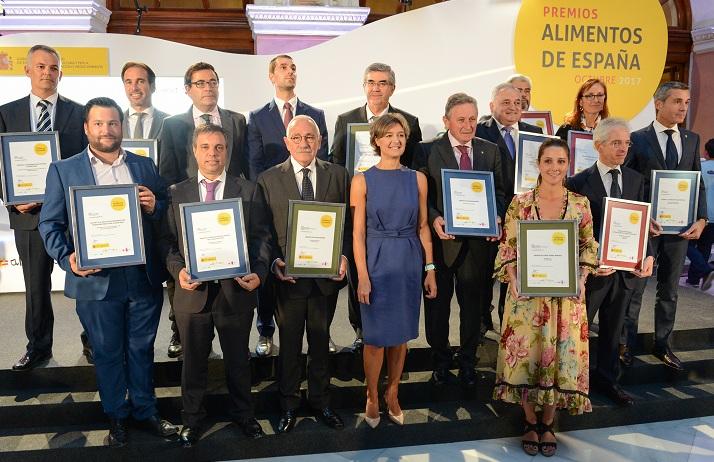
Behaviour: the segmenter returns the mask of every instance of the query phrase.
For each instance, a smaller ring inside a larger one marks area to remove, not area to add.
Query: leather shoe
[[[124,446],[128,442],[128,437],[126,423],[126,419],[110,419],[110,425],[109,434],[105,437],[104,441],[104,445],[115,448]]]
[[[655,350],[653,353],[654,356],[659,359],[667,366],[675,370],[679,371],[683,371],[684,369],[681,362],[673,352],[668,348],[662,350]]]
[[[620,344],[619,349],[619,359],[624,367],[632,367],[633,358],[631,353],[627,345]]]
[[[297,418],[294,410],[287,410],[282,414],[278,424],[277,431],[279,433],[286,433],[291,431],[294,427],[296,423]]]
[[[137,422],[140,427],[150,432],[156,436],[165,438],[177,434],[179,431],[179,427],[170,423],[169,421],[162,419],[158,414]]]
[[[456,383],[456,376],[449,370],[445,368],[434,369],[430,380],[433,385],[438,386],[442,386]]]
[[[83,346],[82,353],[86,359],[89,364],[94,364],[93,354],[93,350],[91,344],[85,331],[80,334],[80,339]]]
[[[45,365],[49,360],[52,356],[51,351],[37,353],[28,351],[12,366],[12,370],[17,371],[25,371],[30,370],[41,365]]]
[[[467,387],[474,387],[477,381],[475,372],[473,368],[462,368],[459,372],[459,379],[462,386]]]
[[[257,356],[261,357],[265,357],[270,355],[272,351],[273,341],[272,336],[264,336],[260,335],[258,340],[255,351]]]
[[[179,435],[179,439],[183,447],[191,447],[197,443],[201,436],[201,429],[196,426],[188,426],[184,425]]]
[[[609,384],[598,387],[600,391],[618,405],[623,407],[630,406],[634,404],[634,399],[617,384]]]
[[[351,346],[351,350],[354,352],[357,352],[362,350],[364,343],[363,337],[362,337],[360,333],[355,339]]]
[[[174,333],[171,338],[169,344],[167,351],[168,358],[177,358],[182,355],[183,352],[181,343],[177,333]]]
[[[242,431],[248,438],[258,439],[266,435],[258,421],[254,418],[249,418],[244,420],[236,423],[241,427]]]
[[[321,420],[324,424],[334,429],[340,429],[344,428],[344,424],[341,418],[329,407],[326,407],[320,410],[315,410],[314,412],[317,418]]]

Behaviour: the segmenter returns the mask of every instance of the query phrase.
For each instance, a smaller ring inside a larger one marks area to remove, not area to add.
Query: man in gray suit
[[[121,76],[127,98],[130,105],[129,109],[124,112],[123,139],[158,139],[163,124],[163,120],[170,115],[152,106],[152,96],[156,89],[155,82],[156,76],[153,70],[146,64],[137,62],[127,62],[122,69]]]

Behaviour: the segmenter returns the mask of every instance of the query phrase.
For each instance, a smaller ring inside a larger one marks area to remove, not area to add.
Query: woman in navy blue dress
[[[417,337],[422,290],[422,280],[427,298],[436,297],[436,285],[432,254],[431,234],[427,222],[427,181],[425,175],[400,165],[400,158],[404,151],[409,133],[408,122],[399,114],[388,113],[376,119],[370,127],[370,143],[381,158],[378,164],[353,179],[351,190],[351,206],[353,210],[353,248],[358,277],[357,293],[362,315],[364,342],[363,355],[367,389],[365,420],[373,429],[379,422],[378,380],[386,349],[388,381],[384,396],[390,420],[401,425],[403,421],[403,414],[398,401],[398,386],[404,364],[407,341]]]

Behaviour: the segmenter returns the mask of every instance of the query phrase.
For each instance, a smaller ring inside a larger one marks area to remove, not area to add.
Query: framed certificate
[[[521,121],[541,128],[544,134],[550,135],[554,134],[551,111],[524,111],[521,117]]]
[[[135,183],[126,185],[88,186],[73,186],[69,188],[71,222],[78,269],[105,268],[146,264],[144,245],[141,210],[138,197],[138,187]]]
[[[642,263],[646,256],[649,228],[650,204],[648,203],[605,197],[601,231],[599,241],[599,259],[601,267],[627,271],[632,271],[642,268]]]
[[[121,145],[121,147],[126,151],[128,151],[138,155],[151,158],[158,167],[158,154],[157,139],[123,139]]]
[[[593,136],[592,132],[578,131],[571,130],[568,135],[568,145],[570,149],[570,167],[569,176],[573,176],[590,167],[598,160],[598,154],[594,147],[593,140]]]
[[[700,173],[699,171],[653,170],[650,184],[652,211],[652,216],[662,227],[662,234],[678,234],[687,230],[696,219],[696,212],[698,208]]]
[[[44,198],[46,177],[50,164],[60,158],[59,138],[56,131],[44,132],[6,133],[0,135],[0,160],[2,171],[2,192],[5,205],[10,205],[37,202],[43,202]]]
[[[375,165],[379,162],[380,158],[376,153],[370,143],[370,137],[369,133],[370,127],[370,123],[347,123],[346,159],[345,167],[352,174],[363,172]]]
[[[441,176],[443,191],[443,205],[445,224],[445,230],[447,234],[469,236],[498,236],[498,229],[493,172],[472,171],[453,169],[441,169]]]
[[[346,204],[291,200],[289,202],[287,240],[286,275],[296,277],[326,278],[338,276],[341,260],[343,234]]]
[[[192,281],[227,279],[250,274],[250,268],[241,197],[217,201],[180,204],[180,216],[186,267]]]
[[[578,230],[577,220],[518,220],[517,225],[517,243],[518,249],[517,266],[518,284],[519,294],[526,296],[565,297],[578,295],[579,288],[578,279],[579,275]]]
[[[537,162],[538,149],[545,140],[557,137],[520,131],[518,138],[518,147],[515,160],[515,172],[514,193],[518,194],[529,190],[535,188],[539,172]]]

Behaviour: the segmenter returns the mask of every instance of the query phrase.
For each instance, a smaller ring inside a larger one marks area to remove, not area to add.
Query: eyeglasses
[[[316,142],[317,137],[314,135],[293,135],[289,137],[289,138],[291,142],[297,145],[299,145],[303,140],[309,144],[312,144]]]
[[[584,94],[586,95],[582,95],[582,98],[589,100],[598,99],[605,99],[607,95],[603,94]]]
[[[631,141],[628,140],[623,142],[624,141],[619,140],[615,140],[608,143],[614,148],[618,149],[622,147],[628,148],[632,145]]]
[[[204,88],[207,84],[210,88],[216,88],[219,84],[218,80],[213,79],[208,81],[202,80],[191,82],[190,81],[189,86],[192,85],[200,89]]]
[[[380,89],[385,88],[392,85],[387,81],[377,81],[369,80],[364,83],[368,88],[372,88],[379,87]]]

